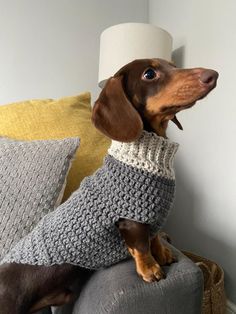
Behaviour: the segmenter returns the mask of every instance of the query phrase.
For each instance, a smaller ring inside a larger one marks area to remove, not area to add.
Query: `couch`
[[[136,274],[134,263],[132,259],[127,260],[108,268],[94,272],[87,280],[78,294],[75,303],[51,309],[46,309],[37,314],[134,314],[200,314],[201,312],[203,289],[203,278],[201,270],[189,259],[172,245],[171,248],[177,258],[178,262],[164,268],[166,279],[153,283],[146,283]]]

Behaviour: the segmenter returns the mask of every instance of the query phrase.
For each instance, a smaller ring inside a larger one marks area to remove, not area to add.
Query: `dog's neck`
[[[152,132],[143,131],[141,137],[137,140],[133,142],[127,143],[112,141],[111,147],[109,148],[108,153],[110,155],[122,162],[133,166],[133,167],[141,169],[158,174],[169,178],[174,177],[173,164],[175,154],[178,148],[178,144],[159,136]]]
[[[152,119],[151,117],[147,118],[143,115],[142,114],[142,118],[144,129],[148,132],[152,132],[162,137],[167,139],[166,131],[167,131],[169,120],[165,119],[165,116],[163,115],[155,115]]]

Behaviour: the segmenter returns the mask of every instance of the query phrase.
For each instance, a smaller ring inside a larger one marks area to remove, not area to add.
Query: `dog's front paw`
[[[144,271],[140,272],[139,273],[143,280],[147,282],[151,282],[158,281],[164,278],[165,278],[164,272],[162,270],[160,266],[157,263],[152,266],[145,269]]]
[[[156,262],[154,258],[150,257],[149,261],[141,262],[137,265],[137,273],[141,276],[144,281],[149,282],[159,281],[161,279],[165,278],[164,272],[162,270],[159,264]]]

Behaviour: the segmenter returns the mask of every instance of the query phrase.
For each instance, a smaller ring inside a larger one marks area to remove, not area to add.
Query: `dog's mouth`
[[[187,105],[179,106],[175,107],[176,113],[175,113],[173,118],[169,120],[171,120],[180,130],[183,130],[183,128],[181,124],[177,118],[176,116],[177,112],[181,111],[185,109],[191,108],[195,103],[194,101],[193,103],[191,103]]]
[[[178,119],[177,120],[176,114],[181,111],[192,107],[195,103],[196,101],[193,102],[189,103],[190,104],[180,105],[170,106],[165,110],[163,110],[168,112],[165,118],[166,121],[170,120],[181,130],[183,130],[183,128],[181,124]]]

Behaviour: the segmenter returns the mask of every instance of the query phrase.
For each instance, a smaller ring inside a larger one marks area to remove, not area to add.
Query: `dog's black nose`
[[[206,85],[212,85],[216,84],[216,82],[218,78],[219,74],[216,71],[212,70],[207,70],[209,69],[202,71],[202,73],[201,73],[199,78],[202,83]]]

